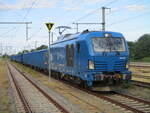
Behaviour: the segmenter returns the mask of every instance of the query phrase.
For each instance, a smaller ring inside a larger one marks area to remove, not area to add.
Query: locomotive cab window
[[[67,66],[69,66],[73,67],[74,63],[74,45],[72,43],[71,45],[67,45],[66,48],[66,56]]]
[[[108,52],[113,51],[111,52],[115,51],[119,51],[120,52],[125,51],[125,42],[123,38],[106,38],[94,37],[96,38],[92,38],[93,48],[95,52],[104,52],[102,51]]]

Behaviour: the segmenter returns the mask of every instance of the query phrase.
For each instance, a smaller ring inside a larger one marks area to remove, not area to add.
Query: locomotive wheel
[[[56,73],[55,75],[55,79],[59,79],[59,73]]]
[[[87,89],[88,88],[87,83],[88,82],[84,81],[83,88]]]
[[[80,84],[80,87],[87,89],[88,88],[87,83],[87,82],[82,80]]]

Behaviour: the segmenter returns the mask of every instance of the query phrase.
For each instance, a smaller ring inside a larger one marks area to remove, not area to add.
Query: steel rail
[[[43,90],[41,90],[43,89],[39,87],[31,80],[21,71],[15,66],[16,65],[10,64],[22,75],[35,87],[49,100],[51,102],[60,110],[64,113],[70,113],[67,109],[62,106],[55,100]]]
[[[135,78],[141,78],[146,79],[150,79],[150,76],[142,75],[134,75]]]
[[[145,100],[140,98],[134,97],[130,95],[124,94],[120,92],[116,92],[115,90],[115,93],[119,95],[133,100],[141,102],[145,104],[146,104],[150,105],[150,101]]]
[[[139,65],[135,64],[137,65],[131,64],[129,64],[129,67],[142,67],[149,68],[150,66],[150,65]]]
[[[138,86],[148,88],[150,88],[150,83],[144,82],[133,80],[131,80],[132,84]]]
[[[26,99],[25,98],[25,97],[19,85],[18,84],[17,80],[13,77],[13,73],[12,73],[10,68],[8,64],[7,65],[8,69],[10,74],[15,86],[20,99],[23,105],[24,109],[26,113],[32,113],[32,111]]]
[[[107,96],[102,95],[98,93],[90,91],[91,90],[85,89],[80,87],[75,84],[70,84],[70,82],[62,80],[58,80],[64,83],[73,86],[71,87],[77,88],[85,92],[87,92],[87,93],[95,96],[102,99],[112,103],[116,105],[131,111],[135,113],[146,113],[142,111],[132,107],[128,105],[122,103],[110,98]]]
[[[135,113],[145,113],[143,111],[139,110],[128,105],[122,103],[110,98],[107,96],[101,95],[97,93],[89,91],[85,91],[88,92],[90,94],[91,94],[102,99],[110,102],[116,105],[126,109],[134,112]]]
[[[146,113],[142,111],[132,107],[132,106],[127,105],[122,103],[110,98],[110,97],[102,95],[98,93],[90,91],[91,90],[85,89],[80,87],[75,84],[70,84],[70,82],[62,80],[58,80],[66,84],[70,85],[75,88],[77,88],[85,92],[87,92],[87,93],[95,96],[102,99],[112,103],[116,105],[131,111],[135,113]]]

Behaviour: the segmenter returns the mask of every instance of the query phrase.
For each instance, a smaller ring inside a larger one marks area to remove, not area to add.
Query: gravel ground
[[[125,109],[105,101],[99,98],[82,91],[78,89],[77,89],[53,79],[50,79],[50,81],[48,81],[48,77],[43,75],[39,73],[34,71],[34,70],[28,68],[20,65],[21,64],[16,64],[19,66],[25,71],[29,72],[30,75],[28,75],[30,78],[36,78],[36,80],[34,79],[34,81],[38,83],[41,87],[45,87],[44,88],[47,92],[61,103],[61,105],[65,106],[73,113],[125,113],[130,112]],[[36,72],[36,76],[35,74]],[[32,74],[32,77],[31,76]]]
[[[0,113],[12,113],[13,111],[11,102],[9,96],[9,90],[10,92],[9,88],[10,86],[7,74],[6,60],[5,59],[1,59],[0,57]]]
[[[16,112],[21,113],[25,113],[22,103],[19,97],[16,89],[12,79],[10,73],[8,72],[9,79],[11,87],[11,91],[10,92],[12,95],[11,94],[12,100],[14,103],[14,105],[16,109],[15,108]]]
[[[20,87],[23,93],[24,94],[27,101],[30,107],[34,113],[60,113],[60,110],[57,108],[56,107],[53,103],[50,103],[48,99],[40,92],[27,80],[11,66],[10,65],[12,73],[15,75],[15,79],[17,80]],[[17,103],[18,101],[16,102],[17,108],[22,108],[22,105],[19,103],[21,102]],[[21,113],[19,112],[24,112],[20,110],[17,112]]]
[[[148,88],[139,87],[134,85],[128,88],[129,89],[124,89],[123,91],[128,94],[133,95],[133,96],[142,98],[147,100],[150,101],[150,89]]]

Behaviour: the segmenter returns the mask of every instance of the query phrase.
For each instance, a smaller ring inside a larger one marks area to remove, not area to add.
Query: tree
[[[31,49],[30,52],[39,51],[37,50],[47,49],[49,47],[45,45],[40,45],[42,46],[35,48],[37,49]]]
[[[28,53],[30,51],[26,50],[24,50],[21,52],[16,53],[19,54]]]
[[[45,45],[42,45],[39,47],[35,49],[38,50],[47,49],[49,47]]]
[[[2,57],[3,58],[9,58],[9,55],[5,53]]]
[[[22,53],[28,53],[30,51],[28,50],[23,50]]]
[[[129,43],[128,41],[129,51],[129,57],[132,59],[134,59],[135,55],[135,50],[136,52],[135,47],[135,43],[130,41]]]
[[[141,36],[135,44],[135,59],[141,59],[145,57],[150,57],[150,34],[143,34],[145,35]]]

